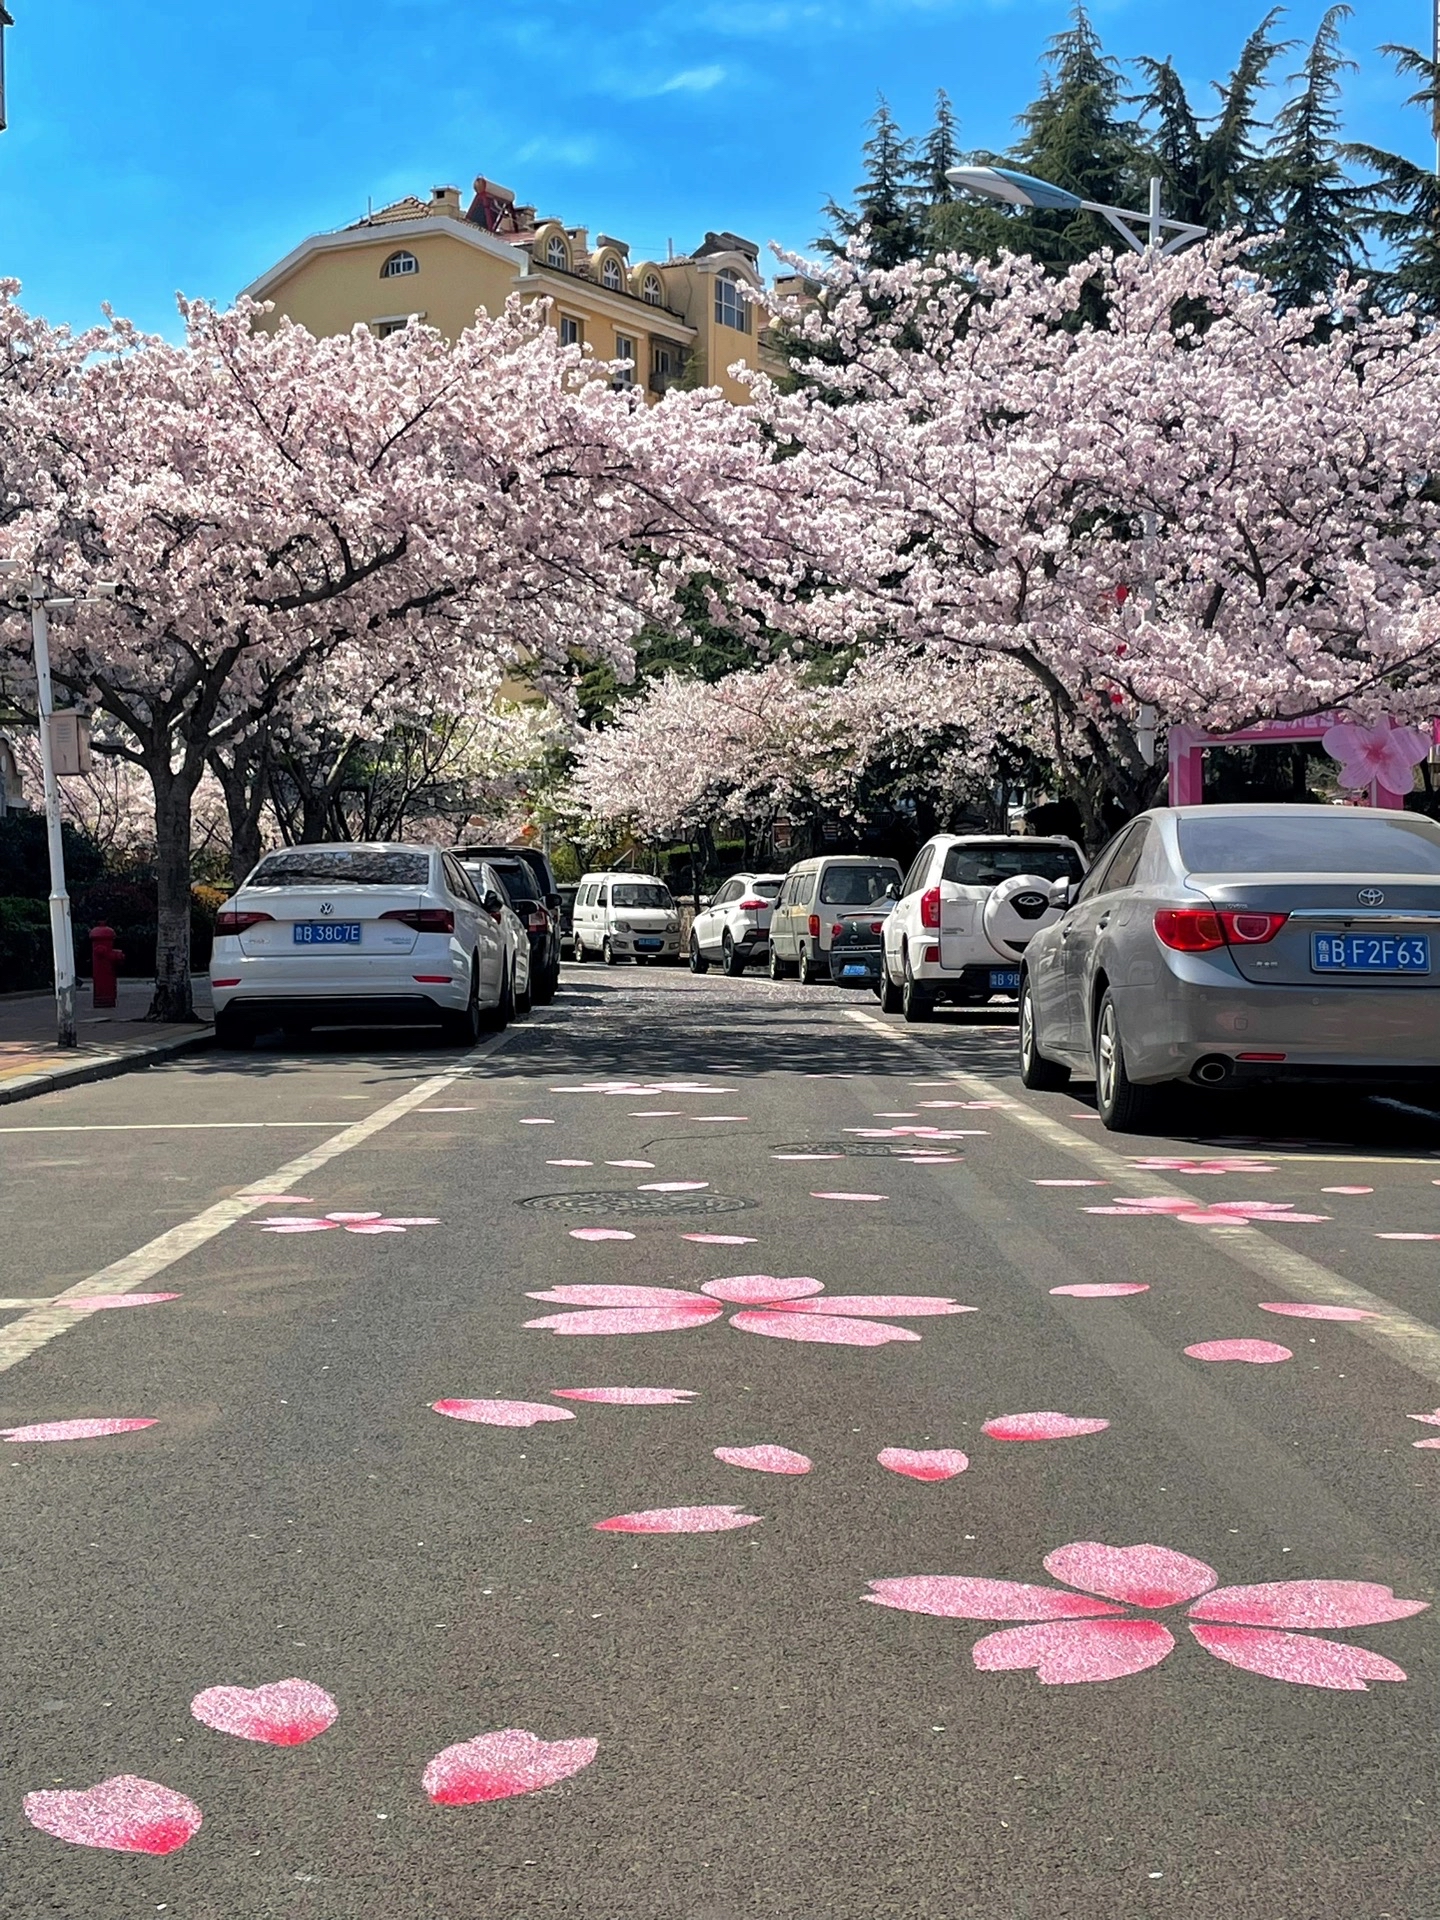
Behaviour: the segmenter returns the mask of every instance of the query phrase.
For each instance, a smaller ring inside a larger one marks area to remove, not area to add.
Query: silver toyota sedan
[[[1157,808],[1137,817],[1111,840],[1077,888],[1059,880],[1051,891],[1064,917],[1035,936],[1023,953],[1019,1016],[1020,1076],[1029,1088],[1058,1089],[1074,1075],[1095,1081],[1100,1116],[1111,1129],[1136,1129],[1153,1118],[1163,1086],[1180,1081],[1217,1088],[1278,1079],[1387,1084],[1433,1078],[1440,1069],[1440,825],[1419,814],[1368,809],[1272,804]]]

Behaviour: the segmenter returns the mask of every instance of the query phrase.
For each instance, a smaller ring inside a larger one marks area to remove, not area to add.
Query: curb
[[[115,1077],[131,1070],[150,1066],[213,1042],[213,1027],[206,1025],[192,1034],[132,1047],[120,1052],[92,1056],[60,1068],[0,1081],[0,1105],[9,1104],[71,1086]]]

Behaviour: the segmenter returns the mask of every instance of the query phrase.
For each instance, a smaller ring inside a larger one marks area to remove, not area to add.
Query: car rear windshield
[[[1048,880],[1066,879],[1079,880],[1083,870],[1079,854],[1071,847],[1007,840],[989,844],[979,843],[952,846],[946,856],[943,872],[944,880],[960,884],[993,886],[1016,876],[1032,876]]]
[[[430,875],[430,855],[418,851],[328,847],[324,848],[294,848],[266,856],[246,884],[251,887],[338,886],[387,885],[416,889],[428,886]]]
[[[752,895],[772,900],[777,899],[783,882],[766,880],[754,880],[747,883],[747,891]]]
[[[512,898],[522,897],[528,900],[540,900],[540,891],[533,871],[527,862],[518,859],[510,860],[492,859],[488,863],[492,870],[502,881],[506,891]],[[481,869],[478,862],[468,862],[461,862],[473,876]]]
[[[1362,873],[1440,875],[1440,826],[1420,816],[1402,822],[1370,816],[1360,809],[1298,808],[1285,815],[1195,817],[1181,820],[1179,831],[1180,853],[1187,871],[1209,873]]]
[[[884,898],[887,886],[898,883],[898,875],[893,868],[878,865],[871,867],[831,867],[824,870],[819,898],[822,904],[840,906],[868,906]]]
[[[611,905],[618,908],[632,908],[670,909],[674,906],[673,897],[665,886],[657,884],[653,885],[631,884],[612,884],[611,893]]]

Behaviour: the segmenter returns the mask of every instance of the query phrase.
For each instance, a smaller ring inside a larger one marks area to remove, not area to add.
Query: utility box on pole
[[[54,771],[60,777],[87,774],[90,770],[90,727],[86,717],[72,710],[60,710],[51,715],[49,722]]]

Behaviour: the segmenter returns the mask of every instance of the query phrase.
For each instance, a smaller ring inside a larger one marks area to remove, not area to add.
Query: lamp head
[[[950,184],[964,191],[1019,207],[1072,212],[1080,210],[1085,203],[1080,196],[1051,183],[1009,168],[1008,167],[958,167],[947,170],[945,177]]]

